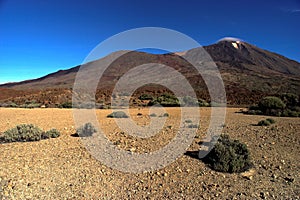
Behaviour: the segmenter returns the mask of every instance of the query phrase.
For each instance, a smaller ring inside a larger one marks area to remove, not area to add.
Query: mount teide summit
[[[219,68],[225,86],[228,103],[234,105],[253,103],[263,96],[284,93],[294,93],[300,95],[300,63],[296,62],[278,54],[267,51],[242,41],[221,41],[215,44],[203,47]],[[203,52],[203,48],[196,48],[183,52],[158,55],[134,51],[125,54],[113,62],[103,75],[99,83],[96,98],[97,101],[108,101],[112,90],[114,86],[121,76],[131,69],[142,64],[153,63],[163,64],[172,67],[182,74],[187,78],[199,97],[209,101],[209,95],[205,84],[201,76],[183,57],[196,60]],[[28,100],[34,100],[40,103],[56,104],[72,100],[72,89],[77,71],[80,69],[80,65],[67,70],[62,70],[37,79],[0,85],[0,90],[5,91],[5,95],[0,95],[0,101],[12,101],[18,103]],[[145,92],[159,94],[167,91],[167,89],[156,85],[149,85],[139,89],[135,94],[138,95]],[[92,62],[102,67],[103,58]],[[199,60],[204,66],[212,60]],[[85,68],[88,64],[81,66]]]

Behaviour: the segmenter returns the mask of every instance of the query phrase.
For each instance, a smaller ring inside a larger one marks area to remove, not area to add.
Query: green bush
[[[184,121],[187,123],[192,123],[192,120],[188,119]]]
[[[294,111],[290,111],[289,113],[289,117],[296,117],[300,116],[299,114],[300,114],[299,112]]]
[[[265,97],[259,102],[258,107],[261,109],[259,110],[266,111],[272,109],[284,109],[286,105],[284,103],[280,98],[272,96],[267,96],[269,97]]]
[[[250,110],[246,112],[246,114],[255,115],[261,115],[264,113],[262,111],[258,110]]]
[[[9,104],[8,102],[8,107],[16,108],[19,107],[16,103],[12,102],[10,102]]]
[[[169,117],[169,114],[168,113],[164,113],[163,116],[164,117]]]
[[[128,118],[128,117],[125,112],[121,111],[116,111],[106,116],[109,118]]]
[[[73,106],[72,107],[72,102],[65,102],[59,105],[61,106],[58,107],[63,108],[72,108]]]
[[[299,102],[299,97],[295,94],[290,93],[287,93],[280,95],[281,100],[285,103],[287,107],[291,108],[297,106],[298,106]]]
[[[298,117],[300,113],[300,112],[295,111],[295,110],[286,109],[282,112],[281,116],[286,117]]]
[[[42,134],[42,139],[56,138],[60,136],[60,132],[56,129],[52,129],[48,131],[47,131]]]
[[[199,106],[199,103],[197,99],[195,98],[193,98],[189,96],[184,96],[182,100],[183,100],[184,106]]]
[[[259,107],[256,105],[252,105],[249,107],[249,111],[252,110],[257,111],[255,110],[259,110]]]
[[[189,123],[188,128],[199,128],[199,125],[195,124],[190,124]]]
[[[298,106],[294,106],[296,107],[292,107],[292,111],[293,110],[297,112],[300,113],[300,107]]]
[[[269,124],[274,124],[275,122],[276,121],[272,118],[268,118],[265,120],[271,123]]]
[[[247,112],[244,113],[248,114],[260,114],[272,116],[285,117],[296,117],[300,116],[300,109],[297,105],[299,104],[299,99],[297,95],[291,94],[283,94],[279,97],[281,97],[281,99],[277,97],[272,96],[266,97],[261,100],[257,106],[250,106]]]
[[[207,102],[207,101],[203,99],[199,99],[198,102],[199,106],[202,107],[207,107],[211,105]]]
[[[169,117],[169,114],[167,113],[165,113],[159,116],[160,117]]]
[[[148,103],[148,106],[150,106],[158,104],[165,107],[176,107],[180,106],[180,103],[176,96],[168,94],[164,94],[160,96],[156,98],[155,98]]]
[[[150,117],[156,117],[158,116],[154,113],[152,113],[151,112]]]
[[[139,96],[139,99],[142,100],[152,100],[155,98],[149,94],[141,94],[143,95]]]
[[[258,122],[257,126],[267,126],[271,125],[270,121],[266,120],[262,120]]]
[[[42,139],[46,139],[50,138],[59,137],[60,135],[58,131],[54,129],[52,129],[46,132],[37,127],[32,124],[20,124],[22,125],[17,125],[17,126],[4,132],[0,138],[1,141],[4,142],[21,142],[34,141],[38,141]]]
[[[231,140],[228,135],[221,135],[214,147],[204,159],[205,162],[212,168],[217,171],[223,172],[227,172],[231,173],[240,172],[246,171],[248,169],[252,166],[251,161],[250,154],[248,150],[246,145],[242,143],[237,140]]]
[[[78,136],[83,137],[89,137],[93,135],[93,134],[97,132],[96,128],[94,127],[92,123],[87,123],[85,124],[76,130],[76,134],[77,132]]]

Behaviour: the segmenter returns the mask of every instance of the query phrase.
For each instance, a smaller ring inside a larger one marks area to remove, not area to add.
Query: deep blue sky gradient
[[[271,1],[247,0],[234,0],[230,1],[216,0],[151,0],[111,0],[107,1],[89,0],[0,0],[0,83],[36,78],[61,69],[66,69],[80,64],[92,49],[102,41],[118,33],[129,29],[148,26],[157,27],[162,27],[176,30],[188,35],[204,46],[211,44],[226,36],[237,37],[257,46],[283,55],[294,60],[300,61],[300,0]]]

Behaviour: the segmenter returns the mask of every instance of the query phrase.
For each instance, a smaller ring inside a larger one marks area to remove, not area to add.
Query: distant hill
[[[242,41],[220,41],[218,43],[204,47],[218,67],[221,73],[225,86],[228,102],[233,105],[250,104],[256,101],[263,96],[288,92],[300,95],[300,63],[296,62],[278,54],[267,51]],[[96,98],[98,102],[105,102],[109,101],[110,95],[115,84],[123,74],[136,66],[147,63],[155,63],[164,64],[177,70],[187,78],[197,93],[198,97],[209,101],[209,97],[207,89],[202,78],[194,68],[184,59],[180,55],[186,58],[197,60],[202,52],[201,48],[195,48],[185,52],[157,55],[141,52],[133,51],[124,55],[112,63],[110,67],[105,72],[99,83]],[[10,91],[5,93],[1,92],[0,97],[0,101],[8,101],[20,103],[30,100],[34,100],[43,104],[55,104],[64,103],[61,101],[71,101],[72,94],[71,92],[77,72],[81,66],[77,66],[66,70],[62,70],[37,79],[24,81],[16,83],[9,83],[0,85],[0,89]],[[156,85],[152,85],[141,88],[137,91],[137,96],[146,91],[149,93],[158,94],[169,91],[167,89]],[[102,67],[103,58],[92,62]],[[204,65],[210,62],[209,60],[198,60]],[[92,81],[87,78],[87,82]],[[83,67],[88,66],[86,63]]]

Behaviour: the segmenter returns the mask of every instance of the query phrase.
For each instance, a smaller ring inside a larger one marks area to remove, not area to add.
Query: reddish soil
[[[183,155],[171,164],[159,170],[140,174],[124,173],[108,167],[92,157],[83,145],[80,138],[70,136],[75,133],[72,109],[8,109],[0,108],[0,133],[20,123],[32,123],[45,130],[56,127],[61,133],[61,137],[36,142],[0,144],[0,199],[261,199],[299,199],[300,191],[299,171],[300,167],[300,118],[285,118],[273,117],[277,122],[273,125],[266,127],[253,126],[260,120],[268,117],[264,116],[254,116],[235,113],[240,109],[234,108],[227,108],[227,116],[223,131],[231,137],[246,143],[251,153],[254,166],[250,174],[232,174],[216,172],[208,167],[200,160],[187,155]],[[152,151],[166,144],[173,136],[177,128],[180,113],[178,108],[165,108],[170,115],[162,132],[148,141],[128,137],[118,129],[113,119],[106,118],[111,110],[97,110],[97,116],[109,139],[113,141],[118,141],[118,146],[129,151],[143,152]],[[210,117],[210,108],[201,108],[201,127],[188,151],[196,151],[200,148],[199,143],[207,128]],[[149,111],[145,109],[131,109],[132,118],[140,125],[145,125],[149,123]],[[139,117],[137,113],[143,113]]]

